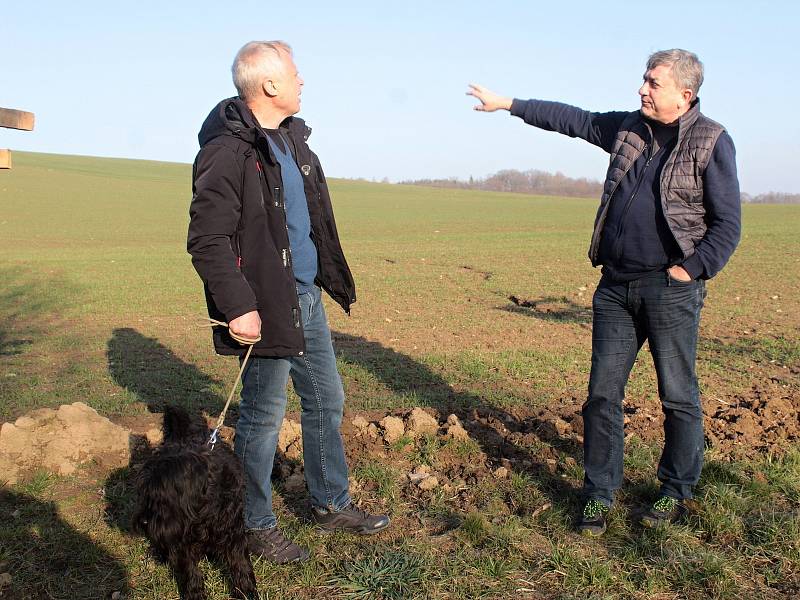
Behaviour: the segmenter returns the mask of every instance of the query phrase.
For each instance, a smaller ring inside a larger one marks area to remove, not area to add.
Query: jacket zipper
[[[288,219],[284,194],[284,190],[277,185],[274,189],[274,205],[283,209],[285,230],[287,242],[289,241]],[[293,273],[291,270],[292,265],[291,256],[291,249],[288,247],[281,249],[281,255],[284,267],[290,270],[290,276],[294,278]],[[294,329],[301,329],[300,314],[299,308],[292,307],[292,318]],[[304,351],[301,350],[297,355],[304,356]],[[299,298],[296,293],[297,302],[299,307]],[[288,151],[288,142],[286,142]]]
[[[645,164],[638,178],[634,189],[623,210],[620,221],[620,226],[617,232],[617,237],[615,241],[613,253],[614,258],[618,260],[621,256],[621,246],[626,222],[626,218],[633,201],[638,193],[639,189],[644,178],[647,170],[653,158],[652,145],[648,144],[645,149],[649,154]]]
[[[283,193],[283,189],[279,186],[275,186],[273,203],[276,208],[279,207],[283,209],[284,217],[284,221],[287,243],[289,238],[288,225],[288,221]],[[289,248],[281,249],[281,256],[284,268],[291,269],[291,253]],[[299,308],[292,307],[292,321],[295,329],[299,329],[301,326]],[[261,164],[257,160],[257,166],[259,173],[259,180],[262,174]],[[259,185],[262,199],[262,206],[264,206],[263,191],[263,186]],[[297,355],[302,356],[306,353],[302,349]],[[299,298],[296,292],[295,297],[299,307]],[[264,183],[266,186],[266,176],[264,173]],[[291,270],[289,274],[293,277]]]
[[[234,235],[231,240],[231,248],[233,252],[236,257],[236,266],[241,269],[243,263],[242,258],[240,246],[238,236],[238,230]]]
[[[260,161],[256,158],[256,165],[258,173],[259,183],[260,200],[262,209],[265,209],[264,186],[266,183],[266,178],[263,173],[262,167]],[[261,181],[263,177],[263,182]]]
[[[592,243],[590,249],[590,259],[593,266],[596,266],[595,262],[599,251],[600,239],[609,207],[615,193],[622,181],[627,174],[641,155],[641,153],[630,162],[628,167],[623,173],[614,186],[608,196],[608,199],[603,207],[603,211],[598,218],[592,237]]]

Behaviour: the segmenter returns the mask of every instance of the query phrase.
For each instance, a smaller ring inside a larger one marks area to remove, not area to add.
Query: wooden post
[[[35,117],[33,113],[10,109],[0,108],[0,127],[31,131],[34,127]],[[4,149],[0,149],[0,169],[11,169],[11,154],[10,150]]]

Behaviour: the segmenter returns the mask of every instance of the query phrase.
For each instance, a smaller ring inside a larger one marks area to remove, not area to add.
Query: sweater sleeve
[[[232,240],[237,230],[241,214],[241,171],[233,151],[221,145],[209,144],[202,149],[196,160],[187,247],[192,257],[192,263],[206,286],[217,307],[229,321],[258,308],[254,292],[238,267]]]
[[[703,177],[705,216],[707,231],[695,248],[695,253],[686,260],[682,265],[692,278],[710,279],[722,269],[732,255],[740,240],[741,228],[741,203],[735,157],[735,148],[732,140],[727,132],[723,132],[718,139]]]
[[[510,111],[512,115],[523,119],[528,124],[549,131],[554,131],[572,137],[577,137],[602,148],[607,152],[610,152],[620,126],[630,112],[613,112],[599,113],[587,111],[573,106],[557,102],[538,100],[526,100],[514,99]]]

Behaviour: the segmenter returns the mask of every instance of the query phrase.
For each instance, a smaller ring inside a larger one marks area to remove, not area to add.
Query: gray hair
[[[275,41],[252,41],[246,44],[238,51],[231,68],[234,84],[240,97],[245,100],[256,97],[261,93],[261,89],[264,79],[280,72],[283,67],[280,53],[285,52],[291,55],[293,49],[285,42],[276,39]]]
[[[661,65],[670,67],[674,78],[678,86],[683,89],[690,89],[692,93],[692,99],[696,98],[704,78],[704,68],[702,63],[694,53],[681,49],[672,49],[654,52],[648,59],[646,69],[650,70]]]

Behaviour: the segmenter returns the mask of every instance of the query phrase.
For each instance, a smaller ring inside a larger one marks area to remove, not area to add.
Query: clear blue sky
[[[800,128],[794,109],[800,96],[797,43],[800,3],[795,1],[554,2],[512,1],[298,2],[141,1],[121,3],[104,1],[7,2],[0,12],[0,106],[34,111],[38,120],[34,133],[0,129],[0,147],[35,151],[191,162],[197,150],[196,133],[204,117],[218,100],[235,94],[228,69],[239,46],[252,39],[284,39],[294,47],[296,63],[305,79],[301,116],[315,129],[310,141],[330,176],[398,179],[483,176],[503,168],[557,170],[568,175],[603,179],[608,155],[586,143],[530,128],[506,113],[483,114],[472,111],[474,99],[464,95],[468,82],[477,82],[510,96],[559,100],[593,110],[637,109],[637,91],[649,52],[678,46],[697,52],[706,67],[706,81],[700,93],[704,113],[727,126],[736,144],[742,190],[754,194],[772,190],[800,194]]]

